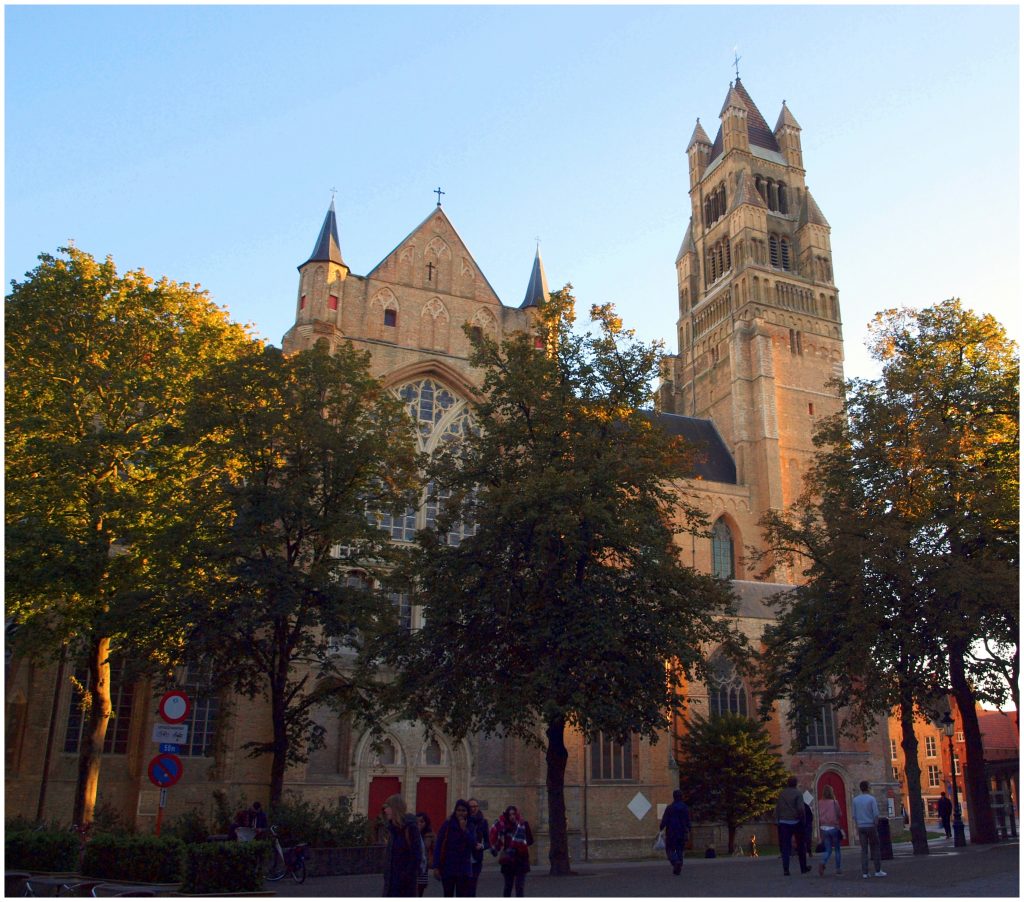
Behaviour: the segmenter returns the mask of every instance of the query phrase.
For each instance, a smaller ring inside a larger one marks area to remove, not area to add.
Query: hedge
[[[219,893],[260,891],[263,885],[263,870],[260,864],[270,852],[270,844],[264,841],[250,842],[214,842],[188,845],[186,852],[185,877],[181,892],[215,894]]]
[[[81,871],[82,875],[135,882],[160,883],[181,883],[184,868],[185,844],[178,838],[141,835],[96,834],[87,843]]]
[[[67,831],[13,830],[5,833],[5,868],[10,869],[19,869],[32,871],[75,872],[79,865],[80,842],[77,836]]]

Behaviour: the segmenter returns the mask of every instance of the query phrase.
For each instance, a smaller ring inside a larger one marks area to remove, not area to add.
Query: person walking
[[[811,870],[807,863],[804,839],[804,822],[805,818],[803,797],[797,788],[797,777],[790,776],[777,801],[775,811],[784,875],[790,875],[790,864],[793,842],[796,838],[798,858],[802,874]]]
[[[819,866],[819,875],[824,876],[827,864],[834,849],[835,855],[835,874],[841,874],[841,847],[842,833],[840,825],[841,817],[841,810],[836,800],[831,786],[825,785],[822,797],[818,802],[819,829],[824,847],[824,857]]]
[[[510,897],[514,885],[516,897],[524,897],[525,878],[530,869],[529,852],[528,848],[534,841],[532,831],[527,820],[521,817],[516,806],[508,806],[492,827],[489,836],[489,843],[492,854],[498,856],[500,869],[504,879],[503,897]]]
[[[861,793],[853,798],[853,813],[858,832],[858,836],[861,847],[862,878],[869,878],[868,866],[869,846],[873,860],[875,877],[886,877],[887,873],[881,869],[880,847],[877,826],[880,814],[876,799],[868,791],[871,784],[867,781],[861,781],[859,785]]]
[[[432,861],[435,838],[432,828],[430,819],[428,814],[424,812],[417,812],[416,817],[417,823],[424,846],[424,856],[420,871],[417,876],[417,890],[420,897],[424,896],[429,880],[429,866]]]
[[[474,882],[472,876],[472,854],[475,848],[477,836],[469,821],[469,804],[460,798],[456,803],[452,814],[439,828],[435,842],[433,864],[436,876],[441,880],[445,897],[465,897],[474,895]]]
[[[937,812],[943,829],[947,839],[952,837],[951,822],[951,818],[953,811],[952,803],[947,796],[945,792],[941,792],[937,807]]]
[[[423,843],[415,816],[407,812],[406,803],[401,795],[395,794],[388,798],[383,807],[388,833],[388,839],[385,854],[383,896],[407,896],[412,897],[417,895],[417,878],[422,868],[423,854]]]
[[[672,866],[673,875],[680,875],[684,860],[685,843],[691,828],[691,822],[689,808],[683,800],[683,792],[676,788],[673,792],[673,802],[665,809],[660,824],[660,829],[665,832],[664,842],[666,855]]]
[[[804,800],[804,825],[803,840],[806,858],[808,862],[812,861],[815,852],[813,843],[814,829],[814,812],[811,806]]]
[[[471,797],[468,801],[469,811],[469,823],[476,837],[472,858],[473,893],[475,897],[480,874],[482,870],[485,849],[487,848],[489,831],[487,822],[480,808],[478,800]]]

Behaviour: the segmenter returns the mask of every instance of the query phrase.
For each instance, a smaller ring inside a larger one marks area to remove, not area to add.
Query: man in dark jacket
[[[680,875],[684,857],[684,846],[691,827],[690,813],[687,805],[683,800],[682,790],[676,789],[673,793],[673,802],[666,809],[661,820],[660,829],[666,832],[664,838],[666,855],[672,866],[673,874]]]
[[[478,800],[471,797],[468,801],[469,809],[469,825],[476,835],[477,839],[472,857],[473,896],[476,896],[476,888],[482,868],[484,852],[488,845],[489,826],[486,819],[480,809]]]
[[[953,810],[952,803],[943,791],[937,804],[937,812],[943,829],[947,838],[952,837],[951,822],[951,818]]]

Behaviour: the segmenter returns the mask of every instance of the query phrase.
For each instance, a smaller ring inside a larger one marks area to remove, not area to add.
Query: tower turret
[[[722,148],[725,153],[734,149],[749,152],[750,147],[747,123],[748,109],[736,86],[731,83],[729,92],[720,113],[720,119],[722,123]]]
[[[788,108],[784,99],[780,114],[774,130],[774,134],[787,164],[791,167],[803,170],[801,141],[800,136],[801,128]]]
[[[341,254],[334,200],[332,200],[310,257],[298,267],[300,275],[296,315],[296,323],[318,320],[338,324],[342,284],[350,272]]]
[[[530,277],[523,303],[520,306],[520,310],[538,306],[542,301],[545,302],[550,298],[546,276],[538,246],[536,252]]]
[[[688,154],[690,185],[691,189],[697,184],[707,167],[710,157],[712,145],[698,118],[692,135],[686,149]]]

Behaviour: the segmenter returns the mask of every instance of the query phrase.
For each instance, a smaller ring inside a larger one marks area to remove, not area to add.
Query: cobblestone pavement
[[[687,859],[681,876],[675,877],[666,861],[610,861],[573,863],[578,876],[556,878],[548,876],[544,867],[536,865],[526,879],[526,896],[537,898],[575,897],[592,898],[652,897],[866,897],[1019,897],[1020,848],[1018,842],[956,849],[945,839],[931,842],[929,856],[914,856],[909,845],[895,847],[893,859],[882,863],[888,877],[862,879],[858,846],[843,849],[843,874],[818,877],[816,860],[813,872],[800,876],[798,863],[794,857],[791,877],[783,876],[780,858],[747,858]],[[309,878],[304,885],[267,884],[281,896],[379,897],[382,878],[374,876]],[[488,856],[479,886],[479,896],[501,896],[503,883],[496,863]],[[425,897],[441,898],[441,884],[432,878]]]

